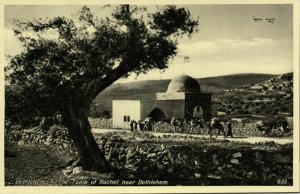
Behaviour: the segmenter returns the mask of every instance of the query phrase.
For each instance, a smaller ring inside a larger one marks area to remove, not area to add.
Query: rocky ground
[[[174,135],[156,136],[150,133],[109,132],[101,134],[95,134],[96,141],[110,163],[119,170],[113,173],[105,174],[83,171],[81,167],[68,167],[68,163],[72,160],[76,153],[68,136],[66,129],[57,127],[50,132],[35,132],[39,129],[33,129],[6,135],[5,180],[6,185],[77,185],[91,185],[93,180],[97,180],[96,185],[106,185],[110,180],[110,185],[121,185],[120,181],[128,181],[135,185],[242,185],[292,185],[292,144],[279,145],[273,142],[265,142],[253,144],[242,142],[234,142],[224,139],[211,139],[200,137]]]

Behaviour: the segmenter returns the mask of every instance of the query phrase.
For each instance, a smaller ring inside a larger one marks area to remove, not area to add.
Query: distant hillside
[[[113,99],[144,99],[155,98],[155,94],[158,92],[165,92],[171,80],[149,80],[145,81],[138,81],[134,82],[113,84],[98,95],[94,101],[93,106],[93,111],[101,112],[105,110],[107,111],[111,111],[111,103]],[[277,76],[278,75],[264,74],[236,74],[232,75],[220,76],[215,77],[199,78],[197,79],[201,87],[202,91],[215,92],[220,92],[224,90],[233,89],[244,87],[263,82]]]
[[[229,116],[246,115],[261,115],[259,116],[267,115],[268,117],[277,115],[292,116],[293,114],[293,73],[287,73],[277,76],[273,77],[270,79],[253,85],[249,87],[244,87],[241,89],[233,89],[225,90],[224,92],[213,95],[213,108],[212,106],[213,115],[225,115]]]
[[[277,75],[265,74],[235,74],[233,75],[220,76],[214,77],[200,78],[196,78],[200,85],[202,90],[204,91],[217,92],[222,91],[225,89],[230,89],[243,87],[262,82],[276,76]],[[121,84],[121,83],[111,85],[99,95],[123,95],[128,94],[132,95],[139,94],[150,94],[158,92],[163,92],[167,90],[168,85],[171,80],[152,80],[140,81],[125,83]]]

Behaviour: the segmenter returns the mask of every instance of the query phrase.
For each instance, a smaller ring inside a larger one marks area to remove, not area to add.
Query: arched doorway
[[[203,110],[201,106],[195,106],[193,110],[193,117],[196,118],[202,118],[203,120],[204,114]]]
[[[149,113],[148,117],[151,117],[155,122],[164,120],[165,118],[166,120],[166,116],[165,114],[162,110],[158,108],[155,108]]]

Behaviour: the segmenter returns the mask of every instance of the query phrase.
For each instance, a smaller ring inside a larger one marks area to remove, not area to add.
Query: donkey
[[[174,127],[174,131],[172,132],[182,132],[184,131],[184,127],[183,122],[180,118],[175,118],[174,116],[171,120],[170,124]]]
[[[210,137],[212,137],[212,133],[215,128],[216,130],[217,128],[218,132],[216,136],[216,138],[220,135],[221,131],[224,135],[224,139],[226,136],[226,134],[223,126],[219,120],[218,118],[212,118],[210,123],[211,124],[207,125],[209,129],[208,134],[209,132]]]

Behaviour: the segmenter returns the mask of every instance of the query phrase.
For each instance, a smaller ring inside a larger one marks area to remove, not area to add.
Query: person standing
[[[134,130],[134,120],[131,120],[130,124],[130,128],[133,133]]]
[[[138,131],[138,124],[135,120],[134,123],[134,131]]]
[[[180,133],[184,132],[184,128],[182,119],[180,118],[177,119],[177,124],[178,130],[176,130]]]
[[[205,128],[204,124],[205,126],[204,119],[198,119],[197,124],[198,125],[197,128],[198,129],[200,134],[204,134],[205,132]]]
[[[174,129],[173,132],[174,134],[176,131],[176,127],[177,121],[175,117],[172,117],[170,124],[172,125]]]
[[[143,131],[144,126],[141,120],[139,120],[138,123],[139,131]]]
[[[190,134],[192,134],[195,130],[196,135],[197,133],[196,125],[197,127],[197,125],[194,119],[192,118],[190,122]]]
[[[232,126],[230,121],[227,121],[226,126],[226,137],[231,136],[229,137],[233,137]]]

